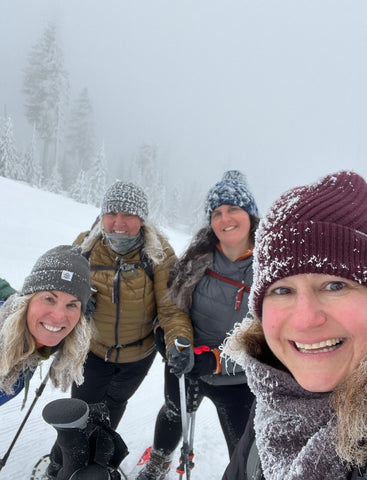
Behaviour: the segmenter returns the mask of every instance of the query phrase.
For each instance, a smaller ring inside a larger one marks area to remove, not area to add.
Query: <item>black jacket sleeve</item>
[[[248,422],[245,430],[231,457],[230,462],[225,471],[222,480],[250,480],[250,478],[254,478],[252,475],[257,470],[257,464],[259,460],[256,447],[255,446],[255,433],[253,424],[255,412],[256,402],[254,401],[251,410]],[[254,477],[261,479],[261,475]],[[247,471],[251,469],[251,473]]]

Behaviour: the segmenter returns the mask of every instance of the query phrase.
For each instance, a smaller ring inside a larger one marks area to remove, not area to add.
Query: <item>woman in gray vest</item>
[[[219,347],[236,322],[240,322],[247,313],[248,307],[248,297],[253,276],[252,267],[252,253],[254,245],[254,235],[259,221],[257,205],[243,174],[237,171],[225,172],[223,179],[211,188],[205,201],[205,211],[208,224],[198,232],[182,257],[176,264],[171,277],[170,295],[179,308],[190,315],[194,331],[194,365],[188,376],[197,382],[196,407],[200,405],[203,398],[207,397],[215,404],[230,456],[245,428],[253,397],[247,385],[245,373],[233,364],[220,362]],[[137,480],[162,480],[166,478],[173,453],[178,445],[182,434],[178,379],[174,374],[182,359],[185,350],[190,354],[191,348],[187,348],[176,358],[172,355],[165,369],[165,403],[157,416],[153,447],[150,459],[145,468],[138,475]]]

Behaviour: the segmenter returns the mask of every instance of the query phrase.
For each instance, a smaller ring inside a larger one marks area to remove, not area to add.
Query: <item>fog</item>
[[[30,48],[40,37],[48,21],[56,24],[70,80],[72,99],[86,85],[93,105],[98,140],[104,143],[112,180],[119,162],[130,162],[143,141],[153,141],[157,146],[170,182],[179,177],[189,180],[201,179],[204,192],[229,168],[237,168],[245,172],[263,214],[271,201],[289,187],[315,180],[324,174],[341,169],[353,169],[367,177],[367,146],[366,123],[367,97],[367,1],[361,0],[105,0],[0,0],[0,54],[1,76],[0,105],[14,120],[15,136],[19,142],[28,142],[31,129],[25,120],[22,76]]]

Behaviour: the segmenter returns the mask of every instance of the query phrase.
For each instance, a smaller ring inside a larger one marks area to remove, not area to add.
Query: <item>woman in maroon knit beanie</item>
[[[257,231],[254,255],[254,280],[249,300],[251,317],[245,320],[228,339],[224,348],[225,354],[242,365],[247,375],[248,383],[257,400],[254,424],[257,448],[263,476],[266,480],[310,480],[366,478],[364,470],[367,460],[367,193],[367,182],[355,172],[343,171],[328,175],[316,183],[295,188],[282,195],[272,206]],[[227,480],[249,478],[246,466],[245,437],[250,433],[246,432],[223,478]]]

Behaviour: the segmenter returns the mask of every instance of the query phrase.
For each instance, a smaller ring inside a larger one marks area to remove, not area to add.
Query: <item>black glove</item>
[[[203,352],[200,354],[194,354],[194,365],[190,372],[189,371],[189,376],[193,378],[198,378],[205,375],[213,374],[216,369],[217,364],[217,360],[215,354],[211,351],[207,352]]]
[[[171,366],[170,372],[173,373],[178,377],[190,371],[194,364],[194,353],[189,341],[184,337],[178,337],[175,342],[176,344],[171,346],[169,350],[168,359],[168,365]]]

